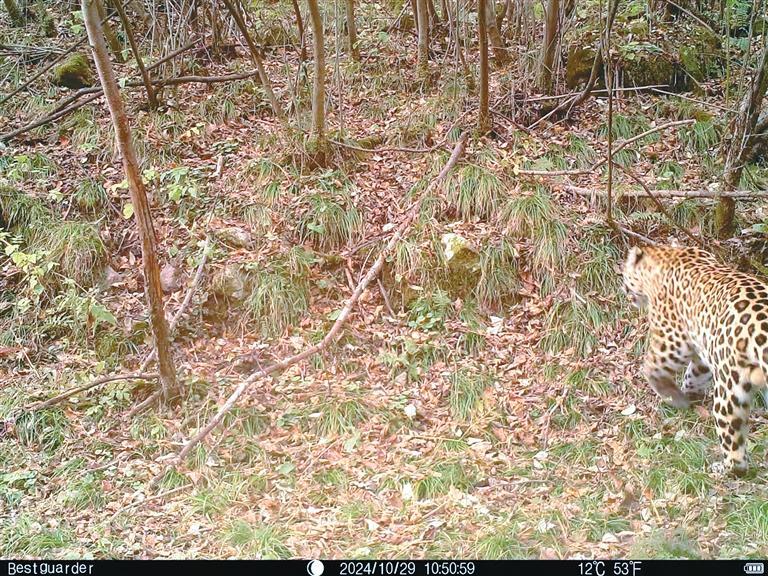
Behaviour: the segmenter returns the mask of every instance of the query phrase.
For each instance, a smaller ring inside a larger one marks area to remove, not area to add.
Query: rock
[[[251,235],[249,231],[234,227],[228,227],[217,231],[216,235],[217,235],[220,241],[229,246],[237,248],[246,248],[250,246],[251,240]]]
[[[242,300],[245,294],[246,278],[238,265],[233,264],[229,264],[213,275],[211,285],[213,293],[218,299],[233,300]]]
[[[164,293],[172,293],[177,291],[182,287],[181,274],[178,268],[170,264],[167,264],[161,269],[160,276],[161,287]]]
[[[466,296],[476,286],[480,276],[480,255],[476,248],[465,238],[458,234],[452,233],[446,233],[441,238],[443,249],[443,259],[447,266],[446,283],[443,287],[453,298]]]
[[[574,89],[585,86],[588,82],[596,53],[594,49],[575,45],[573,45],[569,48],[566,67],[566,84],[569,89]],[[604,86],[603,77],[603,67],[599,67],[598,80],[596,87],[600,88]]]
[[[61,64],[53,68],[52,77],[52,81],[54,85],[67,87],[73,89],[79,89],[93,85],[94,79],[90,65],[86,57],[80,53],[75,53],[70,56]]]

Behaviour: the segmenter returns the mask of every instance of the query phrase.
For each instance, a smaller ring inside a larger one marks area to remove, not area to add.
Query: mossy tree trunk
[[[346,9],[347,31],[350,57],[355,61],[360,61],[360,56],[359,49],[357,45],[357,32],[355,16],[355,0],[346,0]]]
[[[417,70],[420,76],[426,77],[428,73],[429,49],[429,16],[426,0],[416,0],[416,4],[418,32]]]
[[[11,22],[14,27],[22,27],[25,23],[25,19],[22,12],[17,4],[14,0],[3,0],[5,6],[10,18]]]
[[[325,119],[325,55],[323,21],[319,8],[317,0],[307,0],[313,32],[314,68],[314,76],[312,100],[312,137],[317,150],[318,163],[322,164],[327,146]]]
[[[768,90],[768,47],[766,45],[759,60],[758,67],[753,76],[751,85],[744,97],[737,116],[732,125],[731,133],[732,137],[727,148],[722,188],[725,192],[737,190],[744,167],[750,155],[754,139],[755,130],[760,116],[762,100]],[[735,198],[722,196],[718,200],[715,211],[714,220],[716,234],[721,239],[730,237],[734,233],[735,215]]]
[[[163,400],[167,402],[174,401],[180,396],[173,359],[170,348],[168,325],[165,317],[157,254],[155,235],[151,214],[135,151],[132,142],[128,119],[104,41],[103,31],[95,0],[81,0],[82,12],[95,63],[114,127],[133,206],[142,247],[142,260],[146,294],[150,311],[150,320],[157,357]]]
[[[539,87],[545,94],[551,94],[553,89],[553,69],[559,41],[560,5],[560,0],[547,0],[546,11],[539,78]]]
[[[489,110],[489,72],[487,23],[488,25],[487,4],[486,0],[479,0],[478,5],[479,50],[480,68],[480,86],[479,103],[478,128],[481,134],[485,134],[489,131],[491,126]]]

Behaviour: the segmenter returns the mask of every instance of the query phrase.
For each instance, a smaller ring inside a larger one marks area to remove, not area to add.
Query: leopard
[[[747,437],[750,412],[755,394],[766,387],[768,368],[768,283],[752,275],[720,262],[714,254],[702,248],[664,245],[630,247],[622,272],[624,288],[638,307],[647,309],[649,329],[648,348],[643,361],[643,374],[653,390],[674,407],[683,408],[705,401],[709,392],[714,388],[712,409],[724,461],[712,465],[714,470],[742,477],[748,473]],[[677,385],[679,374],[684,370],[682,386]]]

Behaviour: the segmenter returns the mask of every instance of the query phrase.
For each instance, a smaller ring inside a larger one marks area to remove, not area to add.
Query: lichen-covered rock
[[[229,246],[237,248],[247,248],[251,242],[251,234],[246,230],[236,227],[228,227],[217,231],[216,234],[220,241]]]
[[[214,274],[211,283],[211,289],[214,296],[220,300],[242,300],[245,295],[246,279],[245,275],[238,265],[234,264],[229,264]]]
[[[62,63],[54,68],[52,74],[52,81],[54,85],[77,89],[93,85],[94,79],[90,65],[87,59],[83,54],[74,53]]]
[[[447,267],[445,289],[452,297],[465,297],[476,286],[480,276],[480,254],[470,241],[457,233],[446,233],[441,238],[443,250],[443,260]]]

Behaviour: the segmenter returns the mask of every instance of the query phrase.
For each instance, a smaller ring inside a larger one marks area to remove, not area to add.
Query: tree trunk
[[[127,117],[116,79],[104,42],[103,31],[95,0],[81,0],[82,11],[95,63],[114,127],[133,206],[142,247],[142,260],[146,294],[150,311],[150,320],[158,362],[163,399],[167,402],[173,401],[180,396],[173,359],[170,349],[168,328],[163,306],[163,295],[161,287],[155,236],[151,214],[135,151],[131,139],[131,134]]]
[[[100,0],[95,0],[97,12],[99,17],[103,23],[103,33],[117,62],[124,63],[125,60],[122,54],[122,46],[110,24],[107,19],[107,15],[104,6]]]
[[[347,28],[349,47],[349,53],[354,61],[360,61],[360,55],[357,43],[357,31],[355,17],[355,0],[346,0],[346,12]]]
[[[325,123],[325,60],[324,39],[323,20],[319,9],[317,0],[307,0],[313,33],[313,45],[315,65],[312,102],[312,134],[319,154],[320,164],[322,159],[327,146]]]
[[[489,82],[488,44],[487,23],[488,25],[487,5],[486,0],[479,0],[478,5],[479,42],[480,60],[480,84],[479,105],[478,128],[481,134],[487,133],[490,129],[489,100],[488,88]]]
[[[25,23],[25,19],[20,9],[14,0],[3,0],[11,21],[11,24],[15,27],[22,27]]]
[[[275,114],[282,121],[285,117],[283,110],[273,91],[272,86],[260,56],[259,51],[250,34],[243,18],[240,12],[231,0],[223,0],[223,2],[234,19],[248,46],[252,60],[258,71],[260,80],[264,89],[271,106]]]
[[[750,154],[753,142],[753,137],[760,115],[762,100],[768,90],[768,44],[763,50],[758,67],[753,76],[750,89],[745,95],[741,104],[739,114],[732,125],[731,134],[733,135],[727,148],[724,170],[723,183],[723,191],[729,192],[737,189],[743,172],[744,166]],[[718,237],[722,239],[730,237],[734,231],[735,209],[735,198],[722,196],[718,200],[714,217],[715,231]]]
[[[486,26],[488,37],[493,48],[494,59],[500,66],[507,62],[507,50],[503,40],[500,34],[495,15],[495,6],[493,0],[485,0],[486,4]]]
[[[307,57],[306,48],[306,40],[303,19],[301,13],[300,7],[297,0],[292,0],[293,7],[296,18],[298,31],[299,35],[300,45],[300,61],[302,62],[306,61]]]
[[[150,76],[145,67],[137,44],[133,35],[132,29],[122,5],[122,0],[114,0],[113,6],[117,12],[129,42],[130,46],[138,67],[140,71],[147,95],[149,108],[151,110],[158,108],[158,101],[152,85]]]
[[[417,13],[418,35],[417,69],[420,76],[426,77],[428,73],[429,49],[429,18],[427,4],[427,0],[416,0]]]
[[[541,64],[539,78],[539,88],[546,94],[551,94],[553,87],[553,71],[555,59],[559,41],[559,24],[560,0],[547,0],[544,34],[542,46]]]

